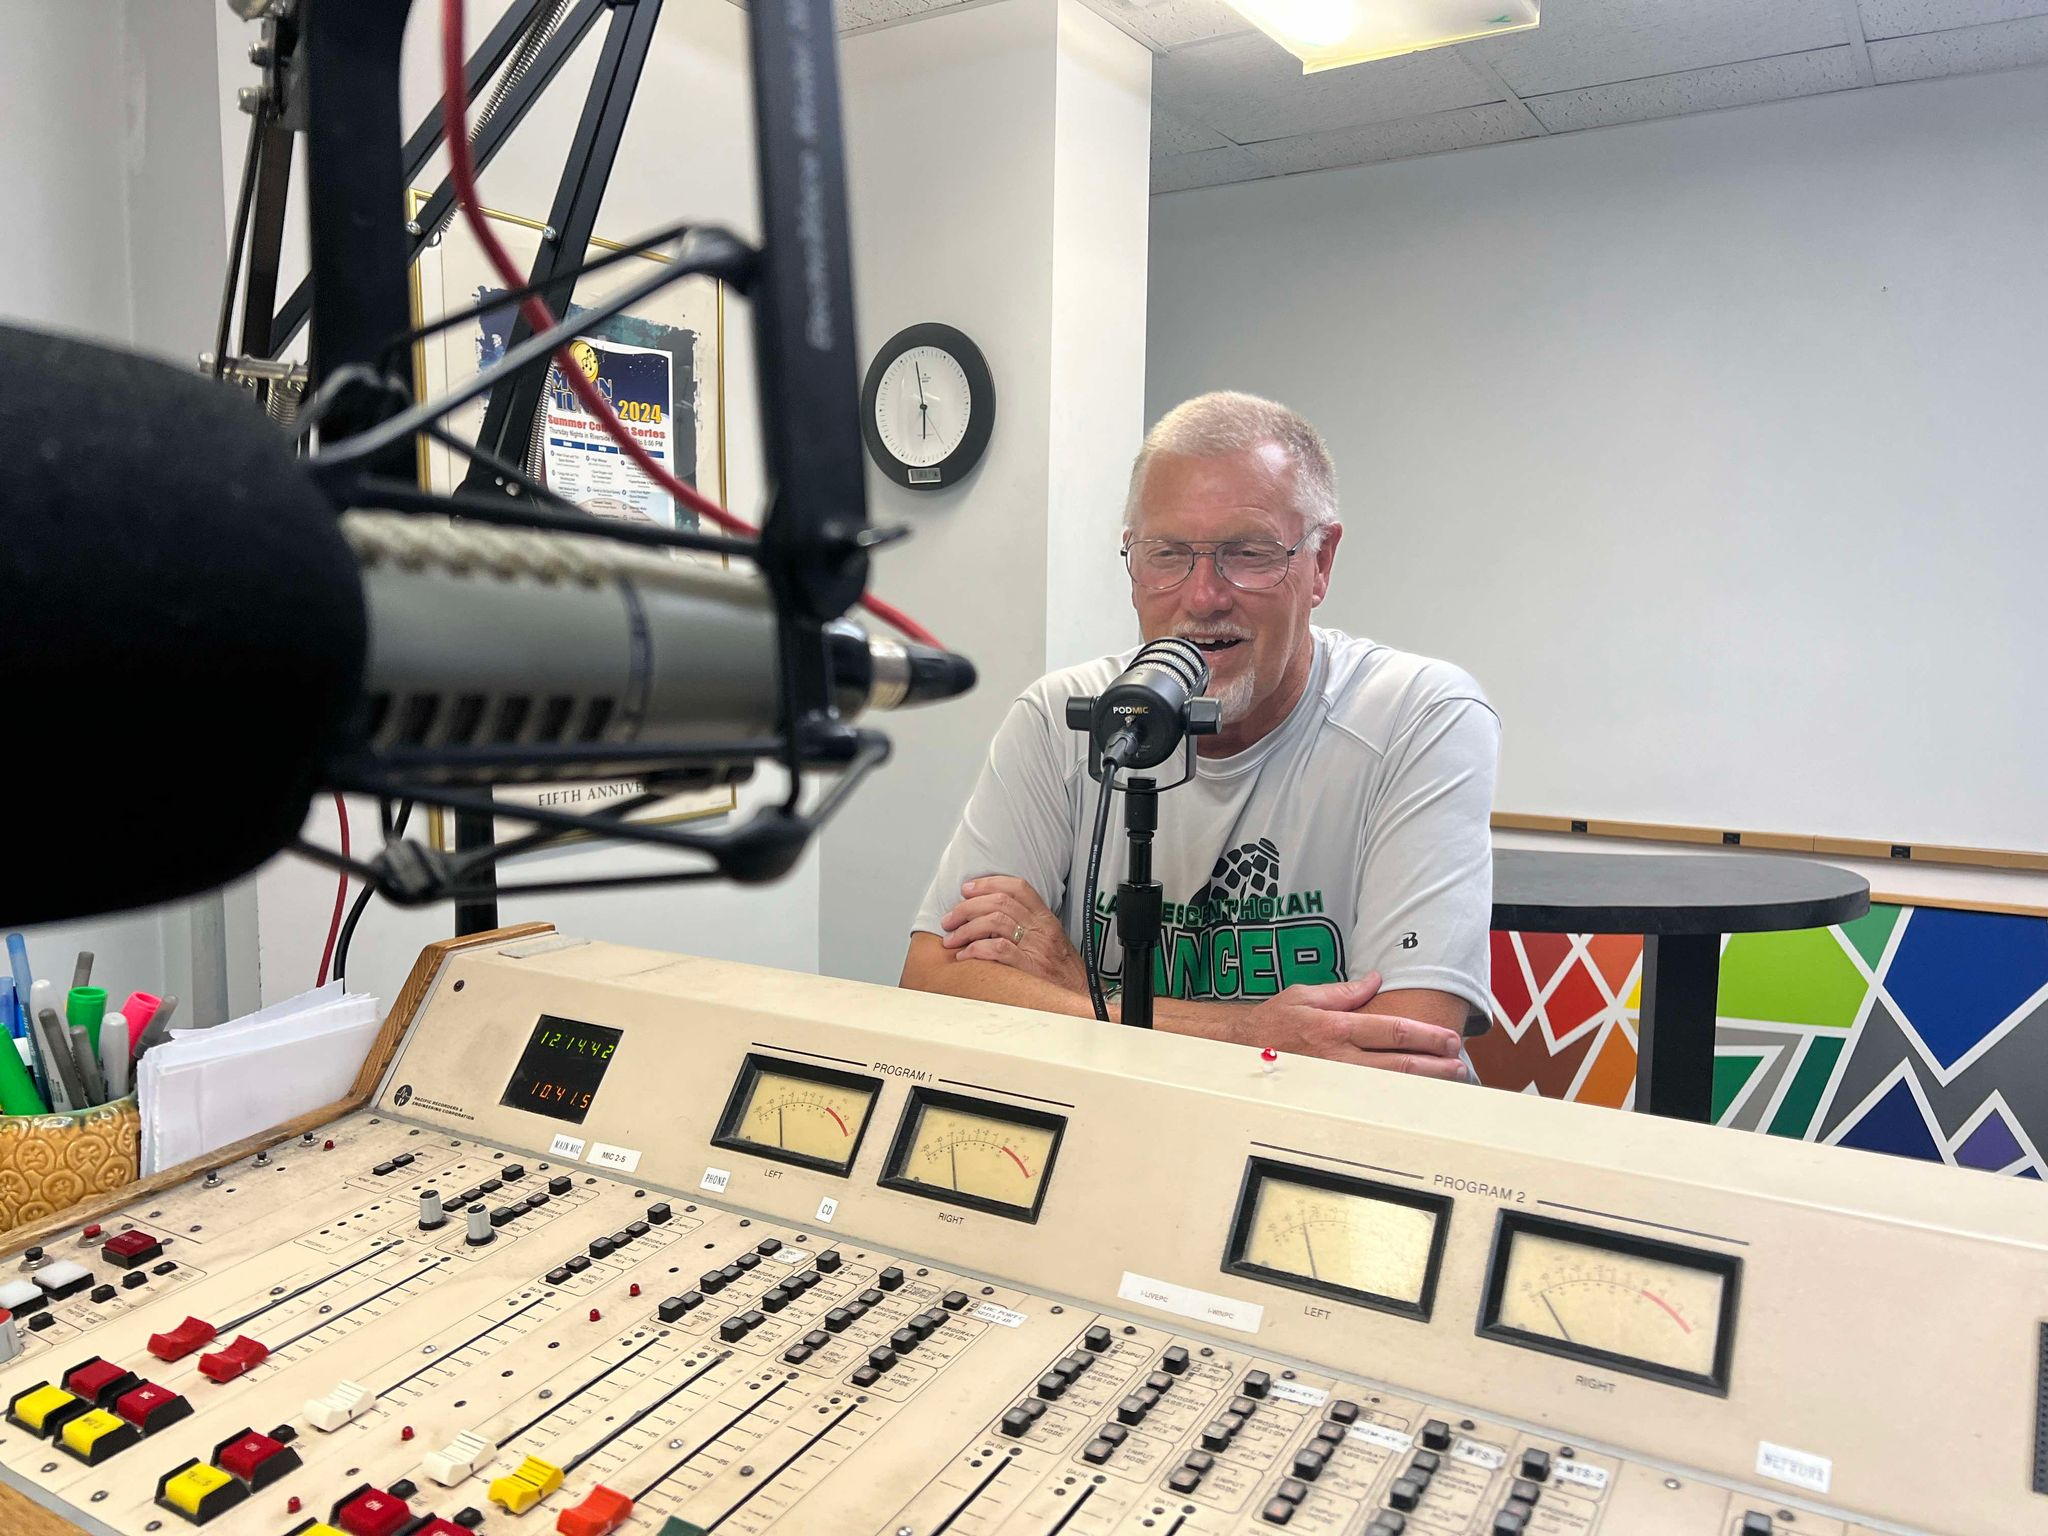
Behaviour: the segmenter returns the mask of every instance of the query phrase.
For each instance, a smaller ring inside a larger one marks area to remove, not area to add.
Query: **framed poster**
[[[595,323],[570,345],[571,355],[647,450],[682,480],[725,501],[724,285],[711,277],[691,277],[651,295],[634,309]],[[650,520],[667,527],[696,528],[700,520],[619,453],[599,423],[584,411],[553,365],[528,442],[523,468],[530,476],[600,517]],[[487,303],[506,289],[460,216],[433,237],[412,270],[413,324]],[[420,398],[437,396],[501,359],[514,326],[517,305],[506,301],[414,345],[414,369]],[[494,792],[499,802],[589,811],[643,793],[642,780],[623,779],[598,783],[500,786]],[[736,792],[728,786],[669,795],[623,818],[633,822],[670,822],[731,812]],[[568,311],[571,316],[645,276],[644,262],[666,263],[670,258],[654,253],[628,259],[580,280]],[[486,216],[519,269],[529,271],[547,231],[542,222],[486,209]],[[436,491],[454,491],[468,467],[463,455],[441,443],[422,438],[419,465],[421,482]],[[446,426],[461,440],[475,441],[488,406],[488,393],[447,415]],[[453,817],[430,808],[429,835],[439,849],[453,846]],[[621,249],[615,242],[593,239],[586,260]],[[408,217],[416,217],[428,194],[416,190],[409,196]],[[498,829],[500,838],[521,835],[528,824],[509,821]],[[676,550],[680,560],[718,560],[710,555]]]

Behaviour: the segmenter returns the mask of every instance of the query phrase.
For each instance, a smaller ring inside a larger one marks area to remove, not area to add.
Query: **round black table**
[[[1710,1120],[1721,934],[1789,930],[1833,925],[1868,912],[1869,884],[1857,875],[1824,863],[1767,856],[1711,854],[1649,855],[1507,850],[1494,852],[1493,929],[1553,933],[1641,934],[1644,942],[1635,1110],[1705,1123]]]

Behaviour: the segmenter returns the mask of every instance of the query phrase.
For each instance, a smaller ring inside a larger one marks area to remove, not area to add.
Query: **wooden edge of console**
[[[8,1485],[0,1484],[0,1527],[11,1536],[78,1536],[81,1529],[40,1505]]]
[[[1491,826],[1497,830],[1576,835],[1640,841],[1769,850],[1883,862],[1934,864],[2048,873],[2048,852],[1981,848],[1730,829],[1501,812],[1491,815]]]
[[[12,1229],[3,1236],[0,1257],[9,1257],[25,1248],[43,1243],[53,1236],[106,1215],[177,1184],[331,1122],[363,1106],[368,1096],[354,1094],[344,1099],[319,1108],[174,1167],[95,1195],[37,1222]]]
[[[91,1222],[160,1191],[342,1118],[369,1103],[371,1095],[426,997],[445,958],[458,951],[553,932],[553,924],[536,922],[430,943],[421,952],[370,1049],[349,1093],[343,1098],[161,1172],[96,1195],[41,1220],[0,1234],[0,1256],[9,1256],[74,1227]],[[0,1524],[11,1535],[14,1527]]]
[[[554,932],[553,923],[535,922],[497,928],[486,932],[436,941],[424,947],[394,1002],[352,1085],[350,1096],[365,1100],[374,1092],[405,1033],[428,995],[446,957],[460,950],[503,943]]]

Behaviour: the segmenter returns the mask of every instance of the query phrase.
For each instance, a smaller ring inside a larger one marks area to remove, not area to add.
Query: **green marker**
[[[0,1113],[11,1115],[39,1115],[48,1113],[48,1107],[36,1090],[27,1068],[15,1048],[13,1038],[0,1037]],[[11,977],[0,977],[0,995],[11,1010],[14,997],[14,984]]]
[[[82,1026],[86,1029],[93,1051],[97,1052],[98,1040],[106,1006],[107,994],[104,988],[89,986],[75,986],[69,993],[67,1003],[67,1024],[74,1026]]]

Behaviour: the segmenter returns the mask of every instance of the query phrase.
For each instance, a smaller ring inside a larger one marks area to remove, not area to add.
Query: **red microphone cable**
[[[462,0],[442,0],[443,128],[457,200],[472,231],[499,278],[512,290],[524,286],[526,280],[485,220],[478,197],[467,121],[466,64]],[[564,347],[556,353],[558,371],[582,404],[631,461],[678,502],[725,531],[756,536],[758,530],[685,483],[654,459],[621,421]],[[939,648],[940,642],[927,630],[887,601],[863,592],[858,601],[863,608],[917,643]],[[535,332],[553,328],[556,320],[541,297],[534,293],[520,301],[522,315]]]
[[[327,984],[328,975],[343,917],[343,911],[350,878],[345,869],[339,874],[335,904],[319,965],[316,988]],[[350,828],[346,806],[342,796],[337,792],[333,797],[338,820],[341,856],[345,861],[350,855]]]

